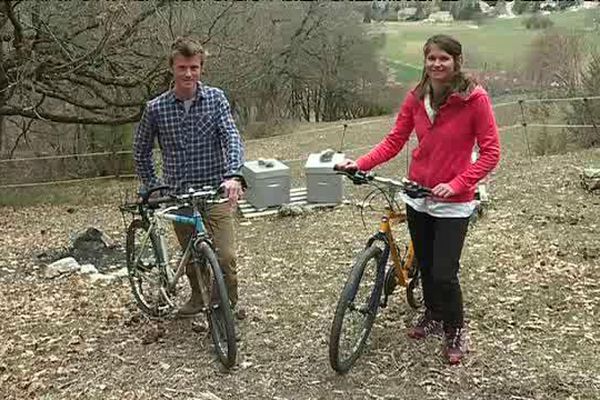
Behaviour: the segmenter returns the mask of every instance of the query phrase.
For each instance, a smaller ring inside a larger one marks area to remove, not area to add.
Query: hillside
[[[92,283],[78,276],[51,280],[43,278],[43,264],[35,257],[67,246],[69,235],[90,225],[99,226],[123,245],[123,224],[117,208],[123,189],[135,187],[132,181],[63,189],[80,197],[61,205],[0,208],[0,317],[2,321],[0,351],[0,397],[7,399],[39,398],[130,399],[426,399],[592,399],[600,397],[600,358],[597,334],[600,330],[600,239],[599,235],[600,198],[583,191],[578,184],[579,167],[600,163],[600,151],[596,149],[548,157],[527,157],[519,130],[503,132],[503,161],[491,181],[492,205],[487,215],[471,228],[463,261],[462,276],[473,349],[464,365],[452,369],[444,364],[437,339],[415,344],[406,338],[403,331],[414,317],[399,292],[377,320],[367,351],[348,375],[340,378],[329,367],[327,359],[328,335],[335,305],[352,258],[376,226],[373,218],[368,229],[363,228],[358,210],[348,205],[303,216],[238,221],[238,246],[241,293],[250,317],[238,324],[241,333],[239,367],[230,373],[223,373],[212,355],[210,338],[192,331],[189,321],[152,322],[140,317],[125,280],[109,283]],[[275,138],[248,143],[248,158],[276,156],[290,160],[324,147],[338,147],[340,129],[336,128],[300,135]],[[372,145],[389,129],[391,118],[354,125],[348,129],[347,148]],[[402,176],[405,166],[404,153],[379,173]],[[360,200],[367,192],[345,185],[349,199]],[[398,228],[399,238],[406,238],[405,226]],[[295,186],[302,183],[302,175],[296,175]]]

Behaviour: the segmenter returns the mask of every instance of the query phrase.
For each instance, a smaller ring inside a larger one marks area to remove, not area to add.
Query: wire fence
[[[531,140],[529,128],[546,129],[591,129],[600,141],[600,131],[589,106],[590,101],[600,99],[600,95],[583,97],[520,99],[513,101],[497,103],[493,106],[497,115],[501,110],[517,106],[518,112],[507,111],[505,121],[499,121],[499,132],[506,132],[521,129],[528,158],[532,158]],[[89,153],[67,154],[9,159],[0,160],[0,176],[7,176],[9,172],[17,176],[23,176],[18,172],[24,170],[18,166],[29,163],[54,162],[52,167],[46,167],[46,172],[51,169],[59,170],[67,168],[67,163],[74,161],[72,167],[81,172],[80,162],[87,159],[87,163],[98,164],[106,171],[100,176],[82,177],[75,177],[67,179],[50,179],[38,182],[17,182],[0,185],[0,189],[11,189],[68,184],[123,178],[128,179],[137,177],[133,172],[132,150],[117,150]],[[579,124],[553,123],[558,121],[543,123],[531,121],[532,115],[527,110],[527,105],[554,103],[563,103],[565,102],[582,102],[585,106],[589,123]],[[327,134],[334,134],[338,135],[342,128],[355,128],[363,126],[389,124],[390,116],[385,116],[359,121],[349,121],[331,124],[325,127],[293,132],[287,134],[270,137],[246,140],[245,144],[247,148],[251,146],[266,146],[265,154],[276,152],[274,145],[268,146],[269,142],[286,140],[290,137],[309,139],[314,141],[314,135]],[[299,164],[307,160],[308,154],[324,150],[323,144],[328,141],[324,138],[308,145],[308,149],[300,154],[280,160],[291,167],[298,170]],[[366,134],[361,131],[357,131],[360,141],[368,143],[343,150],[346,155],[354,154],[371,148],[382,138],[373,134]],[[405,150],[406,163],[408,164],[410,143]],[[88,160],[96,160],[103,157],[101,162]],[[270,158],[279,158],[270,154]],[[312,145],[317,145],[322,148],[316,148]],[[299,179],[301,174],[296,173]],[[155,153],[160,151],[156,148]]]

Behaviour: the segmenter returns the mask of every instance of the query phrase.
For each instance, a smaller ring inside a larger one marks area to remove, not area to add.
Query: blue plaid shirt
[[[229,175],[239,172],[244,162],[244,150],[242,141],[233,119],[228,101],[222,90],[199,83],[195,97],[187,113],[182,100],[177,99],[173,91],[168,91],[148,102],[136,131],[134,143],[134,158],[137,172],[144,187],[151,188],[161,184],[156,174],[152,158],[152,149],[156,138],[161,149],[162,157],[163,183],[169,186],[174,193],[186,190],[193,182],[194,188],[206,185],[217,186]]]

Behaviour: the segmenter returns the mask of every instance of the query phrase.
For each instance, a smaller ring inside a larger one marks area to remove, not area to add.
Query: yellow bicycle
[[[419,309],[423,302],[419,271],[411,241],[402,249],[395,241],[392,230],[392,223],[401,224],[406,222],[407,218],[404,210],[395,199],[400,191],[413,198],[427,197],[431,195],[431,190],[405,179],[401,182],[358,171],[354,173],[341,172],[357,185],[367,184],[373,186],[375,190],[382,193],[388,205],[385,213],[381,217],[378,231],[369,238],[364,249],[358,254],[339,298],[330,333],[329,352],[330,363],[333,369],[339,373],[346,373],[362,353],[378,311],[379,307],[386,308],[389,297],[398,285],[406,288],[407,301],[412,308]]]

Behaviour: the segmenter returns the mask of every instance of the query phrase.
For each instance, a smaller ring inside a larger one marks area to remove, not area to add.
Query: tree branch
[[[16,5],[8,1],[1,1],[6,15],[10,21],[13,27],[14,37],[14,46],[19,52],[23,45],[23,29],[21,24],[14,13],[14,9],[12,8]]]
[[[112,45],[115,43],[120,43],[131,37],[137,26],[143,22],[149,17],[154,14],[167,3],[165,0],[160,0],[155,4],[154,8],[149,9],[139,14],[131,23],[126,25],[126,29],[124,31],[120,36],[110,43]]]
[[[128,115],[116,117],[104,116],[95,116],[83,117],[77,114],[69,115],[61,113],[45,112],[47,111],[35,110],[33,107],[25,109],[21,107],[6,105],[0,108],[0,115],[11,116],[19,116],[39,120],[47,120],[60,123],[73,124],[107,125],[116,126],[128,123],[139,121],[142,112],[141,109],[134,113]]]
[[[26,143],[27,141],[26,136],[30,129],[34,121],[33,119],[28,119],[30,120],[26,123],[24,120],[21,128],[21,132],[16,139],[13,145],[13,146],[9,152],[9,154],[8,158],[12,160],[15,151],[21,139],[21,138],[25,137]]]
[[[208,43],[212,38],[212,32],[216,25],[219,20],[235,5],[235,2],[230,2],[228,7],[227,7],[220,13],[217,16],[212,22],[208,29],[207,34],[207,38],[201,42],[202,46]]]

